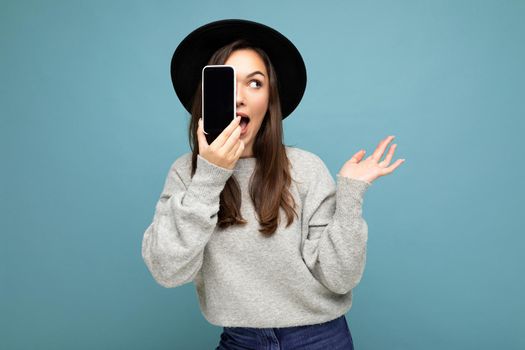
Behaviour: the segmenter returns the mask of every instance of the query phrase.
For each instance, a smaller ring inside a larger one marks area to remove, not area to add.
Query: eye
[[[262,83],[258,80],[256,79],[254,79],[250,81],[250,84],[255,82],[256,83],[260,85],[258,86],[251,86],[254,87],[258,88],[262,87]]]

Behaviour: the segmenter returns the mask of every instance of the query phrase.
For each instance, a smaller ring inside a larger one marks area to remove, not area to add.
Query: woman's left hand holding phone
[[[241,128],[239,124],[241,119],[238,115],[221,133],[209,146],[203,131],[202,118],[199,119],[197,132],[199,148],[199,155],[208,161],[218,166],[232,170],[244,151],[244,142],[240,138]]]

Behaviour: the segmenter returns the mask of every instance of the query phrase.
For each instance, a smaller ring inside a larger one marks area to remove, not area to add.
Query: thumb
[[[199,147],[200,150],[203,150],[207,148],[208,146],[208,144],[203,130],[202,119],[203,118],[199,118],[197,131],[197,135]]]
[[[350,160],[351,163],[356,163],[360,162],[363,158],[365,154],[366,151],[365,150],[361,150],[354,154]]]

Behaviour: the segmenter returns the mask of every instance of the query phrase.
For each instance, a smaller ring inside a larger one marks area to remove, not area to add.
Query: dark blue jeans
[[[223,327],[220,342],[216,350],[306,350],[354,350],[353,343],[350,331],[344,314],[336,319],[324,323],[311,325],[279,328],[257,328],[235,327]]]

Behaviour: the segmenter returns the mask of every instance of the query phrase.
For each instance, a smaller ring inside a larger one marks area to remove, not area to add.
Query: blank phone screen
[[[223,66],[217,67],[205,67],[203,71],[203,104],[204,128],[207,133],[218,135],[230,124],[234,117],[234,71],[231,67]]]

